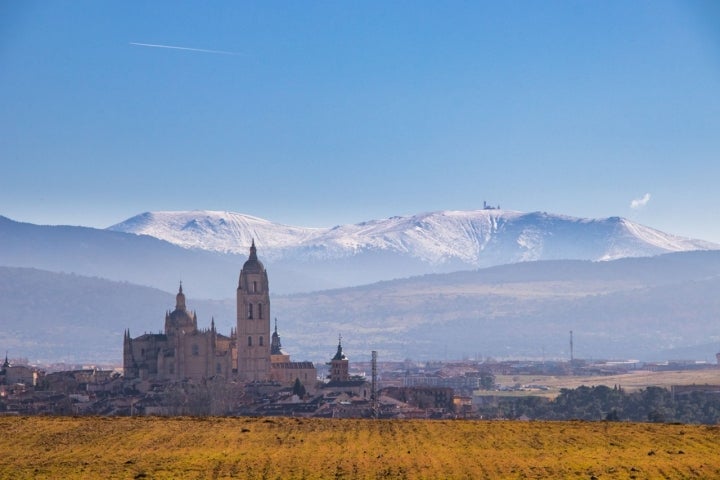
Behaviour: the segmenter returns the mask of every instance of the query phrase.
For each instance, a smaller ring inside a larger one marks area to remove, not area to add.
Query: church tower
[[[290,355],[286,354],[282,351],[282,347],[277,327],[277,319],[275,319],[275,328],[271,338],[270,359],[271,357],[271,369],[280,364],[285,364],[290,363]]]
[[[346,382],[350,379],[349,372],[349,359],[344,355],[342,347],[342,338],[340,335],[338,343],[337,351],[335,355],[331,360],[330,365],[330,382]]]
[[[250,254],[240,273],[237,291],[237,339],[238,363],[237,368],[239,380],[247,382],[256,381],[267,381],[270,377],[270,309],[268,276],[263,264],[258,260],[255,245],[253,240],[250,250]]]

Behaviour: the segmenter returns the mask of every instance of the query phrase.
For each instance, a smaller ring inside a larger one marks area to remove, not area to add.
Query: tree
[[[480,388],[484,390],[490,390],[494,388],[495,384],[495,375],[491,372],[482,372],[480,375]]]
[[[306,390],[302,383],[300,381],[297,377],[293,386],[293,394],[299,396],[297,397],[302,398],[306,395]]]

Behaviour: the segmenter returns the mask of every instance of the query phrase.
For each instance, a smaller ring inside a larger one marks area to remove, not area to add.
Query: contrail
[[[159,48],[171,49],[188,51],[204,53],[221,54],[226,55],[239,55],[239,53],[226,51],[203,49],[186,47],[166,45],[156,44],[139,43],[135,42],[129,42],[130,45],[146,47]]]

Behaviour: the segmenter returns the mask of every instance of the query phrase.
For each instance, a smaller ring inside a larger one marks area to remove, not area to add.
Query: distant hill
[[[14,221],[0,216],[0,265],[14,267],[24,267],[91,276],[149,286],[172,292],[180,280],[192,280],[200,297],[223,298],[234,295],[233,283],[227,280],[238,275],[246,256],[222,254],[197,250],[188,250],[155,238],[91,228],[68,226],[42,226]]]
[[[53,362],[119,362],[122,357],[122,334],[127,327],[134,336],[147,332],[159,332],[164,326],[165,311],[174,309],[175,301],[174,295],[152,288],[72,274],[64,274],[25,268],[0,267],[0,305],[3,313],[0,317],[0,349],[14,355],[27,357],[32,361]],[[200,326],[209,327],[211,319],[215,315],[217,326],[227,333],[234,324],[234,302],[192,300],[187,307],[197,311]]]
[[[530,262],[471,271],[428,275],[350,288],[272,297],[272,316],[277,318],[284,348],[299,360],[327,361],[334,352],[338,334],[342,334],[344,347],[351,360],[368,360],[370,350],[378,350],[383,359],[504,358],[569,358],[569,330],[574,330],[576,358],[635,358],[641,360],[690,359],[714,361],[714,353],[720,350],[720,295],[720,251],[702,251],[603,262],[573,261]],[[129,327],[133,335],[162,329],[165,311],[174,307],[174,295],[150,288],[99,279],[27,269],[0,267],[0,303],[4,312],[0,320],[0,349],[10,350],[10,354],[35,359],[120,360],[123,330]],[[235,298],[219,301],[202,301],[192,280],[183,283],[189,308],[197,310],[200,326],[208,326],[213,316],[220,331],[227,333],[235,322]],[[220,280],[233,284],[235,273]]]
[[[258,218],[223,212],[163,212],[143,214],[106,230],[68,226],[44,226],[18,222],[0,216],[0,265],[33,268],[125,281],[172,292],[180,280],[192,281],[198,297],[221,299],[233,296],[236,281],[252,240],[256,239],[259,255],[270,273],[272,293],[297,293],[353,286],[432,273],[444,273],[526,261],[561,259],[595,260],[655,255],[667,252],[717,248],[714,244],[672,236],[617,218],[593,220],[538,213],[524,214],[499,210],[481,210],[468,212],[437,212],[407,217],[399,217],[325,229],[311,229],[278,225]]]
[[[634,358],[642,360],[691,359],[715,361],[714,354],[720,350],[720,295],[720,251],[670,254],[649,258],[625,259],[607,262],[570,261],[530,262],[465,272],[430,275],[351,288],[275,298],[274,312],[292,311],[293,325],[303,325],[302,329],[287,333],[300,343],[310,345],[322,333],[337,330],[343,334],[349,349],[366,357],[369,350],[380,350],[381,356],[431,358],[486,357],[569,358],[569,331],[574,330],[576,358]]]

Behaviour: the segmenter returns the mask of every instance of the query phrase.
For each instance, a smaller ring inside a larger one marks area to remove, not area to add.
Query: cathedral
[[[142,335],[132,339],[128,330],[124,336],[123,365],[125,378],[164,382],[188,380],[198,382],[212,378],[244,382],[272,382],[290,386],[297,380],[312,389],[316,381],[316,370],[312,362],[292,362],[289,355],[282,353],[276,322],[274,333],[270,333],[270,305],[268,276],[263,264],[257,257],[256,247],[253,240],[248,260],[244,264],[240,273],[236,295],[237,307],[236,328],[227,336],[217,333],[213,318],[208,329],[198,329],[196,313],[188,310],[181,283],[176,298],[175,310],[166,313],[164,333]]]

